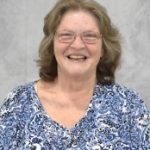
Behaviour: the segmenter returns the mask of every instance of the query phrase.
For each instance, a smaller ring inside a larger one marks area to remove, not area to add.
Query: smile
[[[88,58],[86,56],[82,55],[71,55],[67,56],[68,59],[76,61],[84,61]]]

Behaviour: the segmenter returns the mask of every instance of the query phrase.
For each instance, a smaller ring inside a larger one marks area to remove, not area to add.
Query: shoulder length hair
[[[46,15],[44,25],[43,31],[44,33],[44,37],[42,41],[41,42],[39,50],[39,59],[37,62],[40,68],[39,70],[39,74],[40,78],[46,81],[54,81],[54,80],[57,76],[57,63],[54,54],[53,40],[54,40],[55,33],[59,24],[60,24],[62,18],[65,13],[70,10],[76,10],[74,11],[83,10],[87,11],[90,13],[95,17],[98,23],[102,36],[102,45],[103,55],[98,64],[97,67],[96,73],[97,83],[106,84],[111,84],[115,82],[115,72],[120,62],[121,50],[120,34],[118,30],[112,23],[109,17],[105,8],[97,2],[93,0],[59,0],[55,5],[53,9]]]

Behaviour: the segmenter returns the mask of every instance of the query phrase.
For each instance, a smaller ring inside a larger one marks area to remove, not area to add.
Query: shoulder
[[[4,100],[0,109],[2,111],[4,109],[8,109],[12,108],[17,107],[25,102],[32,93],[33,89],[33,86],[34,82],[32,82],[22,85],[18,86],[15,88],[10,92],[9,92]]]
[[[95,90],[95,94],[97,98],[104,102],[108,105],[109,105],[109,108],[113,109],[115,111],[120,110],[120,112],[131,112],[135,113],[136,111],[143,112],[148,111],[143,100],[140,95],[136,91],[132,89],[122,85],[116,84],[105,85],[97,84]]]
[[[34,90],[34,82],[31,82],[24,85],[21,85],[15,88],[10,92],[9,92],[7,96],[4,100],[0,108],[0,125],[1,123],[3,124],[6,120],[13,121],[13,122],[18,119],[19,120],[21,120],[28,116],[30,112],[29,109],[32,108],[34,100],[35,93]],[[23,114],[24,116],[24,117],[22,116]]]
[[[25,125],[29,117],[30,113],[29,108],[31,107],[28,105],[30,102],[31,90],[32,90],[31,88],[33,84],[34,83],[27,83],[29,84],[19,86],[13,89],[8,95],[5,99],[0,109],[0,134],[1,132],[0,139],[0,146],[10,149],[10,145],[15,147],[14,149],[16,149],[16,145],[14,144],[18,143],[21,143],[24,136],[24,131]]]
[[[97,96],[103,94],[108,97],[108,96],[111,97],[116,97],[124,99],[131,100],[131,101],[135,99],[137,99],[141,101],[141,99],[139,93],[138,93],[134,90],[125,86],[119,84],[115,84],[105,85],[97,84],[95,89],[95,93]]]
[[[18,122],[22,123],[26,121],[29,117],[30,113],[30,111],[29,111],[32,106],[33,102],[33,98],[34,92],[33,86],[34,82],[31,82],[24,85],[21,85],[15,88],[10,92],[8,94],[0,108],[0,126],[7,127],[10,125],[15,124],[16,124],[17,126]]]

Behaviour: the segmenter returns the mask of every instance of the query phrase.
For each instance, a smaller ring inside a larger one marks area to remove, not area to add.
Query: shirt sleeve
[[[20,143],[21,137],[21,131],[22,131],[18,117],[18,116],[20,112],[18,111],[20,106],[18,104],[18,95],[17,91],[13,91],[8,94],[8,95],[5,99],[3,104],[1,105],[0,110],[0,149],[13,149],[19,146],[16,144]]]
[[[132,93],[130,96],[130,106],[129,106],[131,111],[130,112],[130,127],[131,145],[132,149],[145,150],[150,150],[150,113],[148,109],[143,101],[138,94]]]

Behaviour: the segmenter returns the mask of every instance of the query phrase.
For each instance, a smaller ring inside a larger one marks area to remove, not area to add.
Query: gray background
[[[38,79],[38,69],[36,65],[35,61],[38,57],[38,52],[39,44],[43,36],[42,27],[43,29],[43,19],[44,17],[52,7],[56,1],[50,0],[0,0],[0,103],[2,101],[9,91],[10,91],[15,87],[22,84]],[[126,86],[138,91],[141,96],[144,100],[147,106],[150,108],[150,58],[150,10],[149,8],[150,4],[150,0],[129,0],[131,1],[123,0],[96,0],[106,7],[111,18],[114,24],[117,25],[121,32],[123,37],[123,44],[122,42],[123,52],[122,63],[121,67],[117,72],[117,79],[116,77],[118,83]]]

